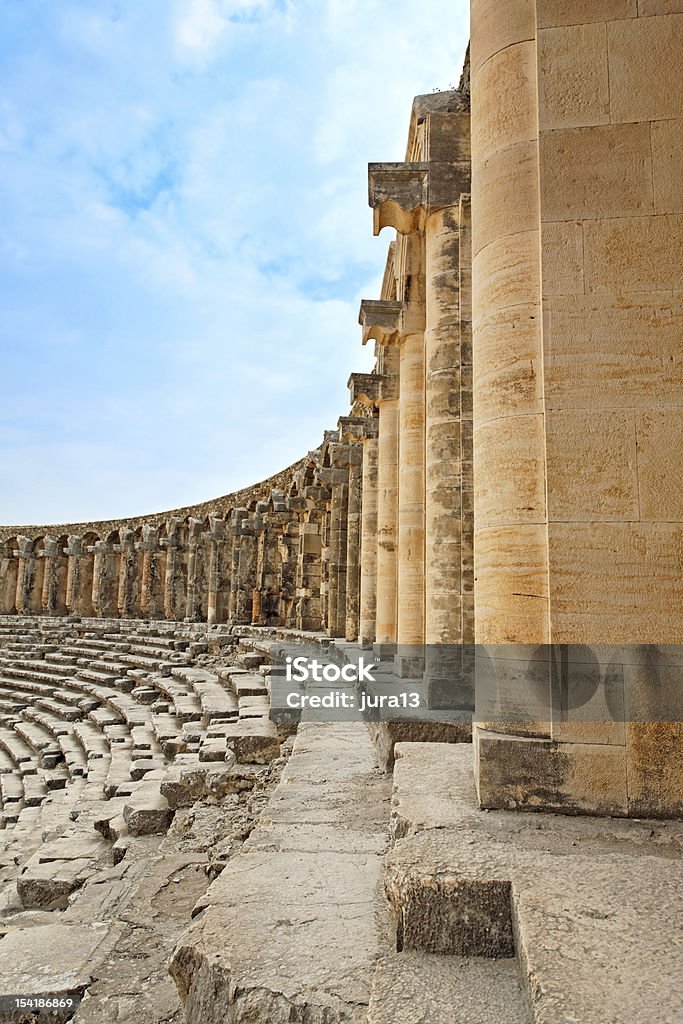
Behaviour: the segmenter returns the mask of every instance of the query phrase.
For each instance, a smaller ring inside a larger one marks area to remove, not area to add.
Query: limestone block
[[[615,19],[635,18],[638,13],[637,0],[571,0],[571,4],[565,0],[536,0],[538,28],[556,26],[609,21]]]
[[[584,247],[587,290],[591,292],[608,292],[616,296],[630,290],[645,292],[678,290],[681,286],[680,254],[683,249],[683,215],[660,215],[647,218],[642,217],[598,220],[589,220],[584,223]]]
[[[605,124],[610,121],[606,25],[600,23],[575,25],[539,30],[538,41],[539,116],[541,130]]]
[[[666,14],[683,13],[683,0],[638,0],[639,15],[642,17]]]
[[[525,141],[506,149],[493,152],[478,165],[476,188],[473,205],[472,240],[473,253],[477,253],[497,237],[536,229],[539,220],[538,187],[538,149],[535,141]]]
[[[498,733],[550,738],[551,734],[553,668],[549,655],[550,649],[547,645],[511,644],[478,645],[475,649],[476,653],[474,670],[475,684],[475,706],[474,721],[478,727]]]
[[[683,692],[680,646],[653,645],[635,648],[630,663],[624,666],[626,703],[628,782],[629,813],[636,816],[680,817],[683,811],[683,724]]]
[[[683,117],[669,120],[655,121],[651,126],[651,133],[655,208],[657,213],[683,213],[683,189],[681,185],[681,168],[683,164]],[[683,1],[680,8],[683,12]]]
[[[548,811],[623,816],[628,814],[626,760],[626,747],[608,744],[559,743],[547,740],[498,734],[475,727],[473,735],[477,765],[477,787],[480,807],[513,810],[542,809]]]
[[[362,1024],[366,1019],[372,976],[380,941],[374,913],[382,864],[381,857],[364,853],[319,851],[312,854],[308,852],[254,852],[232,859],[203,899],[208,905],[183,936],[174,953],[170,969],[179,991],[188,1024],[219,1024],[227,1019],[285,1024],[293,1019],[330,1024]]]
[[[665,817],[680,818],[683,814],[683,759],[680,754],[683,749],[683,724],[679,721],[655,721],[651,722],[628,722],[627,727],[628,806],[630,815],[638,817]]]
[[[477,530],[475,536],[475,565],[477,580],[477,600],[476,639],[478,643],[549,643],[548,620],[547,537],[545,527],[540,524],[521,525],[498,526]]]
[[[160,792],[166,799],[170,808],[174,810],[183,807],[191,806],[206,793],[206,766],[194,768],[184,768],[178,773],[177,778],[168,778],[160,784]]]
[[[556,130],[541,133],[539,144],[540,148],[542,217],[544,221],[620,217],[653,212],[652,161],[649,124],[621,124]]]
[[[477,349],[474,373],[474,422],[481,423],[497,417],[522,413],[539,415],[543,410],[541,348],[541,310],[538,304],[521,304],[508,309],[483,314],[477,324]]]
[[[268,763],[278,757],[280,753],[280,746],[279,735],[273,723],[268,718],[242,720],[238,723],[227,725],[225,730],[226,742],[227,747],[232,750],[238,763],[246,762],[263,764]]]
[[[497,0],[472,0],[471,7],[472,36],[470,60],[472,73],[476,72],[482,64],[494,54],[514,44],[535,39],[534,0],[508,0],[503,7]]]
[[[628,295],[618,306],[609,295],[596,296],[556,298],[548,301],[544,326],[546,403],[548,408],[649,408],[653,406],[680,407],[683,390],[683,365],[680,342],[683,331],[683,302],[667,297],[662,304],[641,295]]]
[[[638,481],[636,469],[636,438],[634,414],[630,412],[602,412],[587,410],[573,411],[567,410],[548,413],[546,417],[546,443],[548,510],[549,519],[555,521],[631,521],[640,519],[638,499]]]
[[[681,635],[683,599],[683,583],[680,572],[680,554],[683,543],[683,525],[672,523],[605,523],[551,523],[548,530],[553,641],[562,643],[677,643]]]
[[[493,872],[479,870],[473,865],[464,870],[438,871],[425,878],[424,857],[418,840],[399,841],[387,857],[385,869],[385,890],[397,919],[397,950],[414,950],[452,956],[510,957],[514,951],[510,900],[511,888],[509,880],[490,877]]]
[[[22,993],[26,995],[60,997],[84,992],[92,980],[91,969],[97,948],[107,935],[108,925],[101,923],[92,925],[50,924],[13,929],[0,941],[0,990],[4,993]],[[54,1011],[50,1018],[56,1024],[71,1017],[73,1011]]]
[[[395,750],[390,826],[394,842],[430,828],[457,828],[463,825],[462,809],[453,798],[452,781],[460,772],[463,762],[463,751],[455,744],[436,742],[396,742]],[[439,767],[439,772],[433,771],[437,763]]]
[[[58,861],[44,863],[29,863],[17,881],[17,891],[25,909],[36,908],[47,910],[65,908],[68,904],[68,896],[81,887],[97,869],[97,864],[92,859],[81,859]]]
[[[611,121],[616,122],[631,122],[683,117],[683,90],[671,87],[671,83],[680,82],[683,78],[683,14],[672,15],[626,21],[609,22],[608,33]]]
[[[164,834],[172,821],[174,814],[165,797],[160,794],[158,784],[154,783],[147,784],[143,783],[125,801],[122,813],[130,834],[134,836]]]
[[[473,76],[474,86],[472,92],[472,149],[473,165],[475,169],[494,152],[537,138],[538,131],[535,104],[529,100],[536,95],[536,42],[529,41],[512,45],[493,55]]]
[[[642,518],[647,521],[683,522],[683,410],[671,409],[664,411],[650,411],[637,413],[638,475],[640,490],[640,505]]]
[[[424,222],[425,213],[429,202],[429,165],[425,163],[371,163],[368,168],[369,188],[369,204],[373,211],[373,234],[378,235],[384,226],[393,226],[401,233],[408,234],[420,229]]]
[[[556,295],[583,295],[584,290],[583,271],[583,236],[581,221],[552,221],[543,224],[541,233],[542,241],[542,276],[544,297]]]

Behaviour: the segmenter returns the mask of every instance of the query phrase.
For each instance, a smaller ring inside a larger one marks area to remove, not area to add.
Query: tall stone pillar
[[[68,546],[63,550],[68,557],[66,592],[66,605],[68,613],[72,615],[91,616],[93,612],[92,595],[92,586],[93,582],[91,557],[83,547],[83,538],[78,535],[69,535],[68,540]]]
[[[322,541],[321,522],[326,504],[331,498],[330,492],[320,487],[306,488],[306,495],[287,498],[287,505],[290,512],[299,512],[297,561],[295,582],[296,588],[295,620],[297,629],[319,632],[323,627],[323,611],[321,593],[322,571]]]
[[[338,425],[340,436],[348,445],[348,493],[346,563],[347,568],[346,581],[345,636],[349,642],[358,640],[360,628],[360,567],[361,545],[361,516],[363,473],[363,448],[361,442],[364,436],[366,419],[352,416],[340,417]]]
[[[379,657],[393,656],[397,639],[398,609],[398,511],[400,443],[399,438],[399,351],[397,340],[401,322],[403,304],[395,300],[362,300],[359,321],[363,329],[363,345],[373,339],[377,345],[379,374],[352,374],[349,383],[352,401],[359,400],[378,409],[377,529],[376,583],[376,612],[375,635],[376,652]]]
[[[248,509],[234,509],[231,518],[230,531],[233,537],[233,544],[231,564],[230,620],[235,624],[250,624],[252,619],[253,593],[256,580],[256,537]]]
[[[198,612],[198,592],[200,569],[200,554],[199,550],[202,539],[202,524],[200,520],[190,517],[188,527],[188,550],[186,603],[185,616],[188,621],[192,622],[197,620]]]
[[[93,581],[92,600],[94,613],[99,617],[116,616],[117,612],[118,582],[118,559],[113,545],[105,541],[98,540],[88,551],[93,554]]]
[[[27,615],[32,614],[31,601],[35,570],[35,559],[32,539],[25,536],[18,536],[17,541],[18,546],[13,555],[18,558],[18,566],[16,590],[16,609],[18,614]]]
[[[139,562],[133,530],[123,526],[119,531],[119,545],[115,546],[119,554],[119,573],[117,603],[120,618],[136,617],[139,613],[139,592],[140,588],[139,571]]]
[[[0,613],[5,614],[14,614],[16,610],[17,576],[18,572],[18,559],[15,553],[16,538],[9,538],[0,549]]]
[[[415,98],[405,164],[371,164],[369,170],[369,196],[376,234],[388,225],[399,231],[395,259],[398,293],[403,302],[399,327],[400,361],[400,447],[398,589],[398,641],[404,661],[398,666],[403,675],[422,671],[421,645],[452,644],[462,642],[460,533],[462,520],[460,443],[459,375],[458,272],[457,245],[453,252],[452,229],[460,194],[469,190],[469,141],[466,97],[456,91]]]
[[[371,646],[376,637],[377,578],[378,488],[379,436],[377,416],[366,419],[364,430],[362,465],[361,553],[360,560],[359,629],[359,641],[362,646]]]
[[[230,554],[230,588],[228,612],[228,621],[236,625],[237,596],[239,581],[239,565],[240,539],[238,531],[239,520],[236,516],[244,510],[233,510],[230,515],[228,530],[231,541]]]
[[[42,608],[43,614],[54,616],[66,614],[66,564],[63,553],[59,547],[59,538],[47,536],[44,539],[44,548],[42,555],[45,560],[42,593]]]
[[[278,541],[278,557],[279,561],[277,583],[278,605],[278,616],[280,624],[284,626],[294,626],[296,619],[296,599],[297,559],[299,547],[299,518],[297,513],[289,510],[284,492],[280,491],[273,491],[273,515],[278,517],[279,530]]]
[[[164,553],[160,543],[159,528],[150,524],[145,524],[142,528],[143,540],[139,543],[138,548],[143,554],[141,584],[141,612],[144,617],[152,619],[162,618],[164,614],[164,586],[165,578]]]
[[[167,535],[161,542],[166,551],[166,567],[164,583],[164,615],[167,620],[178,620],[186,615],[186,590],[183,577],[183,572],[181,542],[182,522],[178,517],[172,517],[167,524]]]
[[[681,138],[680,90],[671,90],[671,68],[681,66],[681,17],[678,4],[561,4],[530,0],[501,5],[471,0],[472,181],[476,636],[480,644],[520,644],[532,648],[525,671],[489,650],[497,692],[487,695],[478,675],[474,738],[481,805],[640,816],[683,814],[683,696],[680,667],[664,647],[680,643],[683,626],[683,586],[680,568],[683,521],[679,468],[683,462],[683,391],[680,359],[683,228],[678,180],[673,186],[671,157]]]
[[[209,624],[226,621],[228,606],[227,579],[227,525],[224,520],[213,515],[210,519],[210,529],[207,535],[210,547],[207,610],[207,620]]]
[[[424,335],[420,332],[403,334],[399,339],[400,365],[399,435],[400,439],[398,522],[398,599],[397,640],[399,647],[419,648],[424,642],[424,483]],[[401,667],[402,674],[414,674],[422,670],[422,655],[416,650]]]
[[[345,637],[346,633],[347,546],[347,523],[349,496],[349,460],[348,445],[337,443],[329,444],[330,467],[320,468],[317,474],[320,483],[329,488],[331,493],[328,574],[329,587],[327,617],[327,627],[331,637]]]

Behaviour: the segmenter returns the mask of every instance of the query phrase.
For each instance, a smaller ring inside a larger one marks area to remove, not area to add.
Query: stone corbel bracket
[[[445,161],[437,160],[432,162],[408,163],[381,163],[369,164],[369,204],[373,211],[373,232],[377,236],[385,226],[394,227],[400,234],[410,234],[423,231],[428,216],[435,211],[457,203],[461,194],[471,192],[471,175],[469,162],[465,160]]]
[[[364,429],[364,425],[366,421],[366,417],[360,417],[348,416],[346,417],[339,417],[338,424],[339,433],[342,441],[356,442],[362,440],[365,436]]]
[[[352,404],[358,401],[371,408],[378,408],[382,400],[398,399],[398,379],[387,375],[354,373],[350,377],[348,383],[351,395]]]
[[[404,163],[370,163],[368,169],[369,191],[369,204],[373,212],[373,234],[378,235],[385,226],[393,227],[401,234],[410,234],[424,229],[429,202],[429,163]]]
[[[371,408],[375,407],[382,396],[381,392],[383,376],[376,374],[356,373],[352,373],[349,378],[348,383],[352,405],[358,402],[366,406]]]
[[[386,345],[396,338],[401,329],[404,312],[404,303],[397,301],[364,299],[361,303],[359,314],[359,323],[362,328],[362,342],[364,346],[368,340],[373,340],[381,345]]]

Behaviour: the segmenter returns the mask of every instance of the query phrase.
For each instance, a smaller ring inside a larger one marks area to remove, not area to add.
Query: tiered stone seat
[[[3,852],[0,864],[0,918],[4,907],[42,910],[61,907],[102,868],[121,859],[136,836],[165,832],[177,806],[216,792],[217,780],[237,770],[240,780],[230,784],[238,790],[253,786],[258,766],[280,754],[280,736],[269,718],[268,689],[264,675],[244,666],[198,667],[192,661],[209,650],[204,628],[185,624],[160,627],[139,622],[16,619],[0,621],[0,798],[2,802]],[[180,772],[203,771],[201,793],[180,782]],[[169,780],[181,792],[180,802],[170,806],[163,790]]]

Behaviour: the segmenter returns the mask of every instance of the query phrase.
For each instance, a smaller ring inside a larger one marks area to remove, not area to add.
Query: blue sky
[[[267,477],[311,449],[348,409],[347,374],[371,366],[370,354],[361,348],[357,314],[361,297],[377,297],[390,233],[373,239],[367,199],[367,161],[403,159],[412,95],[457,84],[467,39],[468,0],[179,0],[0,0],[0,523],[61,522],[142,514],[202,501]]]

